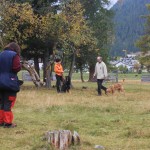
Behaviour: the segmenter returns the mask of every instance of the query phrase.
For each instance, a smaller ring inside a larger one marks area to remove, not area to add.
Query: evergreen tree
[[[145,21],[142,16],[143,16],[149,13],[148,12],[146,8],[146,4],[150,2],[149,0],[121,0],[123,1],[119,1],[113,6],[112,10],[114,11],[115,15],[113,20],[114,24],[114,31],[115,33],[113,43],[111,49],[111,55],[115,56],[119,56],[124,55],[124,52],[121,50],[127,50],[129,54],[131,52],[136,52],[140,50],[135,46],[135,42],[138,38],[144,34],[144,25]]]
[[[102,56],[104,61],[107,63],[109,51],[109,47],[107,46],[111,43],[109,43],[112,36],[112,19],[113,13],[112,11],[107,9],[105,6],[109,4],[109,0],[81,0],[81,2],[85,10],[84,16],[85,15],[87,22],[88,20],[88,25],[92,28],[93,32],[93,36],[97,39],[97,48],[93,47],[94,49],[94,50],[89,52],[88,58],[89,72],[90,72],[89,76],[89,80],[92,80],[93,75],[95,66],[96,58],[98,55]]]
[[[145,35],[141,36],[141,38],[137,41],[136,46],[140,48],[140,49],[143,54],[143,56],[141,56],[140,60],[141,64],[146,66],[148,71],[150,72],[150,13],[149,14],[145,16],[146,20],[147,20],[145,28]],[[150,4],[148,4],[147,7],[149,11],[150,12]]]

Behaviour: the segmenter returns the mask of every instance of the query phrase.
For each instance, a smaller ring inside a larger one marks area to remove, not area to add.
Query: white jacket
[[[95,71],[94,76],[96,76],[98,80],[99,79],[105,79],[107,76],[107,69],[106,64],[102,61],[101,63],[97,62],[95,66]]]

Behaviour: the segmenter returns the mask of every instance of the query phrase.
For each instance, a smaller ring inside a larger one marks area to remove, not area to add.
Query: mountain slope
[[[149,13],[146,7],[146,4],[150,3],[150,0],[120,0],[113,6],[112,10],[114,10],[115,14],[114,18],[114,22],[115,28],[114,27],[115,35],[115,40],[112,46],[111,50],[111,54],[116,56],[119,55],[123,55],[124,52],[121,50],[126,50],[129,52],[134,52],[138,51],[138,48],[134,46],[134,44],[139,37],[140,36],[144,34],[144,28],[145,20],[142,16],[147,14]]]

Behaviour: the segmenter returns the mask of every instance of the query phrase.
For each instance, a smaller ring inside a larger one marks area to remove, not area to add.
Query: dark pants
[[[0,92],[0,124],[4,123],[7,124],[12,124],[13,118],[13,114],[11,110],[15,103],[16,99],[16,92],[3,90],[1,91]]]
[[[61,93],[61,83],[63,80],[62,76],[56,75],[56,81],[57,79],[56,84],[58,94],[60,91]]]
[[[101,89],[103,89],[106,93],[106,89],[108,89],[102,85],[104,79],[97,79],[98,89],[98,94],[101,95],[102,93],[101,94]]]

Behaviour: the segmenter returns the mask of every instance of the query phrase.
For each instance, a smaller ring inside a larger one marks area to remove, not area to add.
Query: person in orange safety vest
[[[55,61],[54,71],[56,75],[56,80],[57,92],[60,93],[61,91],[61,83],[63,80],[63,71],[64,73],[63,68],[61,64],[61,59],[59,58],[58,57]]]

